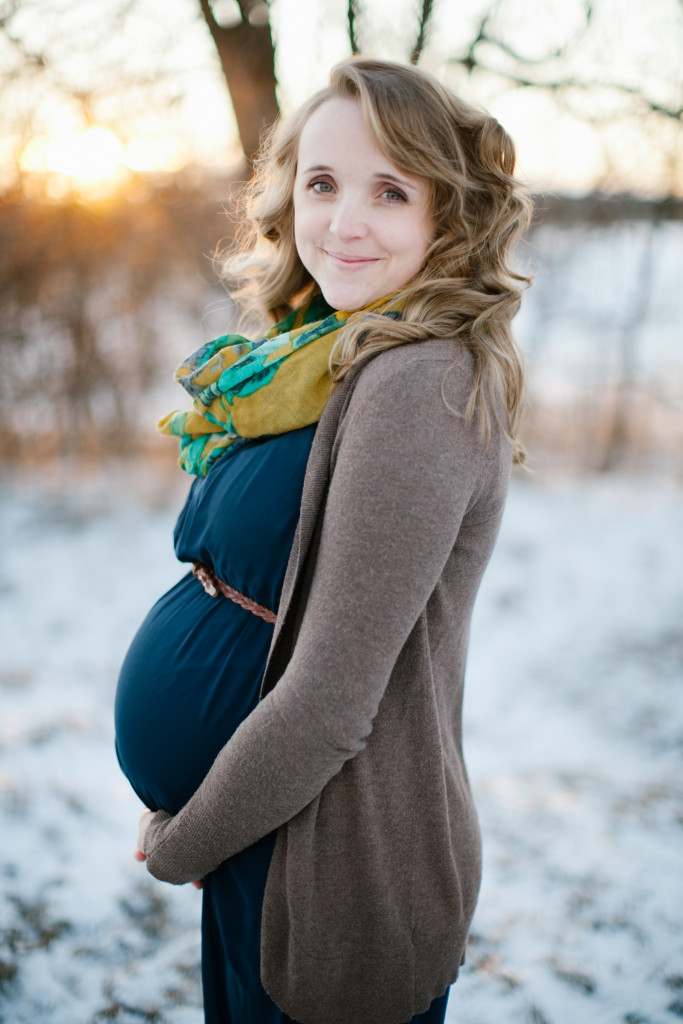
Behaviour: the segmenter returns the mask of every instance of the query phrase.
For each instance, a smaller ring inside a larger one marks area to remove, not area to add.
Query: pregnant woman
[[[194,407],[166,417],[161,429],[180,438],[181,466],[195,477],[175,530],[175,554],[193,569],[152,608],[133,641],[122,668],[116,699],[117,752],[122,769],[148,809],[141,818],[137,853],[155,877],[177,884],[201,879],[203,986],[206,1024],[440,1024],[463,956],[480,882],[480,837],[462,756],[461,711],[467,636],[474,598],[498,532],[512,460],[521,456],[516,434],[522,396],[522,363],[509,328],[526,279],[511,268],[511,252],[528,222],[529,202],[513,175],[514,147],[500,125],[412,67],[355,57],[332,70],[329,86],[273,130],[246,193],[244,232],[229,263],[243,303],[275,325],[255,341],[231,334],[197,350],[176,372]]]

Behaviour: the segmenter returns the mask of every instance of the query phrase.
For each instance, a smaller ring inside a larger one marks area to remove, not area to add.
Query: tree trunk
[[[621,329],[620,367],[615,389],[614,406],[602,457],[598,469],[604,473],[614,469],[622,462],[627,451],[631,432],[635,429],[632,421],[634,404],[633,400],[638,381],[637,352],[638,339],[647,315],[653,286],[655,236],[658,222],[652,219],[646,226],[638,274],[632,293],[631,308],[627,310]]]
[[[279,112],[276,96],[276,80],[274,68],[274,50],[269,22],[252,24],[248,19],[251,6],[244,0],[239,4],[243,20],[238,24],[226,27],[219,25],[213,15],[209,0],[199,0],[201,10],[214,40],[235,112],[239,134],[246,160],[250,167],[257,152],[262,131],[277,119]]]

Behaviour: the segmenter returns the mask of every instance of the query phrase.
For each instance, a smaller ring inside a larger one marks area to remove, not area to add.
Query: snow
[[[485,841],[484,881],[465,968],[451,995],[447,1021],[454,1024],[665,1024],[683,1016],[683,951],[680,922],[683,905],[681,749],[683,745],[683,494],[678,483],[649,475],[555,479],[540,473],[515,478],[497,549],[482,587],[473,621],[466,700],[465,748]],[[186,481],[154,467],[120,463],[83,476],[56,465],[40,474],[9,474],[0,488],[0,521],[5,542],[0,572],[1,717],[0,724],[0,1021],[6,1024],[88,1024],[102,1021],[201,1024],[198,892],[156,883],[132,857],[139,806],[118,769],[113,750],[112,705],[118,666],[137,625],[155,598],[182,574],[172,553],[171,530]]]
[[[485,839],[485,880],[474,928],[470,966],[451,997],[451,1020],[463,1024],[493,1021],[661,1023],[683,1015],[683,947],[680,934],[683,881],[681,866],[683,706],[679,696],[683,664],[683,543],[681,492],[672,485],[645,479],[519,482],[511,495],[500,543],[482,589],[473,630],[467,694],[467,757]]]

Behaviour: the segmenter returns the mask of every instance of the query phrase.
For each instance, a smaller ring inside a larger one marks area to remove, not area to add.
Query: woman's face
[[[358,310],[402,287],[420,270],[436,229],[428,207],[428,189],[425,181],[400,172],[385,156],[368,133],[359,101],[334,96],[315,110],[304,125],[300,139],[293,198],[295,240],[299,258],[319,286],[326,301],[337,310]]]

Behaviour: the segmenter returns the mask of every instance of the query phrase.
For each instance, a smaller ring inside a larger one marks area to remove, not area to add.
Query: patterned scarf
[[[213,463],[227,451],[236,451],[243,439],[280,434],[318,422],[330,394],[329,357],[341,327],[353,313],[344,311],[334,311],[318,294],[310,302],[291,313],[259,340],[253,341],[235,333],[223,336],[197,349],[176,370],[175,379],[193,399],[193,410],[171,412],[157,425],[162,433],[178,436],[180,440],[180,466],[190,474],[205,476]],[[366,312],[379,312],[395,320],[401,315],[398,311],[386,308],[387,301],[386,297],[366,307]]]

